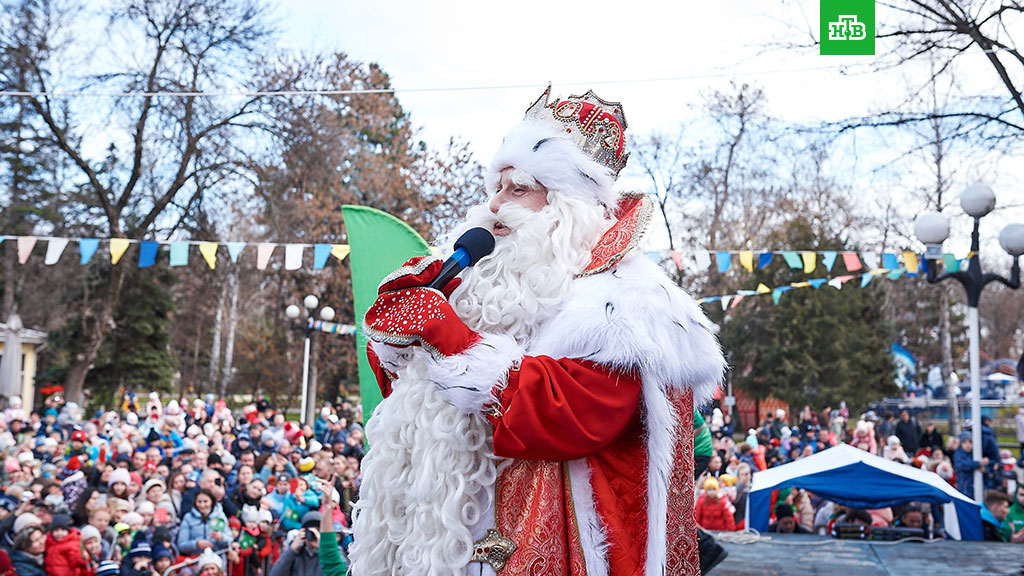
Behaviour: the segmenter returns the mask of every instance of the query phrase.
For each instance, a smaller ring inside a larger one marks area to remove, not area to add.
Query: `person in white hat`
[[[633,253],[653,213],[653,203],[644,195],[618,193],[614,182],[626,163],[625,120],[621,105],[587,94],[553,99],[548,88],[527,111],[525,120],[507,133],[486,174],[487,201],[471,209],[440,250],[450,254],[461,234],[480,226],[495,236],[494,250],[439,290],[423,288],[437,278],[444,264],[437,256],[414,259],[384,279],[362,325],[371,342],[368,353],[384,398],[365,427],[370,450],[362,462],[362,479],[350,554],[352,572],[366,576],[400,573],[421,574],[512,573],[688,575],[699,572],[693,498],[693,408],[708,402],[722,380],[726,365],[712,325],[697,304],[644,255]]]
[[[197,567],[198,573],[204,576],[224,576],[223,563],[221,557],[214,553],[207,547],[199,557]]]

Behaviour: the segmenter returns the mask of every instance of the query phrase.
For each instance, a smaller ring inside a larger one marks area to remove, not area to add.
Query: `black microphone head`
[[[468,266],[473,266],[481,259],[489,254],[493,251],[495,244],[495,240],[491,232],[481,227],[476,227],[467,231],[458,238],[454,245],[455,250],[464,249],[470,258]]]

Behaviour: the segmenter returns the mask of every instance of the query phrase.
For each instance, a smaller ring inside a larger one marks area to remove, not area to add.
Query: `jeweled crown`
[[[625,151],[625,139],[624,132],[627,126],[620,102],[606,102],[589,90],[583,96],[573,95],[563,100],[550,101],[551,86],[549,85],[537,101],[527,109],[525,118],[556,124],[562,130],[574,139],[578,147],[595,161],[612,169],[616,178],[626,164],[629,156]]]

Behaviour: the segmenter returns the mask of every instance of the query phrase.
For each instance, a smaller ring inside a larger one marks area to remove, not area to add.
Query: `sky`
[[[454,136],[469,142],[478,160],[486,164],[506,132],[551,81],[554,95],[580,94],[591,88],[605,100],[622,102],[629,127],[626,134],[643,135],[655,130],[674,131],[682,121],[694,118],[702,90],[727,89],[731,81],[754,83],[765,90],[771,115],[789,122],[811,123],[870,113],[904,97],[908,82],[923,70],[870,71],[876,56],[821,56],[815,50],[784,49],[785,43],[806,43],[817,33],[818,1],[768,0],[732,0],[728,2],[591,2],[570,4],[529,1],[514,2],[381,0],[374,2],[343,0],[280,2],[275,10],[283,31],[282,48],[300,50],[341,50],[357,61],[378,63],[390,75],[401,101],[426,142],[438,147]],[[1024,177],[1019,162],[1000,162],[1000,173],[983,175],[1004,202],[1024,203]],[[959,83],[979,92],[1000,93],[997,78],[981,53],[968,55],[958,73]],[[862,169],[874,160],[882,163],[896,152],[885,141],[866,136],[858,152],[865,160]],[[1019,210],[987,221],[993,238],[1007,220],[1022,221]],[[879,185],[870,173],[849,173],[851,183],[865,188]]]

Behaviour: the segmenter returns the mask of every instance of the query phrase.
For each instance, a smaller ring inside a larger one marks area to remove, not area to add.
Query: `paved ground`
[[[928,543],[918,542],[890,543],[841,540],[811,535],[788,535],[770,534],[771,541],[745,544],[728,542],[729,534],[719,539],[729,553],[729,557],[712,571],[713,576],[766,575],[816,575],[865,576],[884,575],[937,576],[950,574],[955,576],[1024,574],[1024,546],[997,543],[939,541]]]

